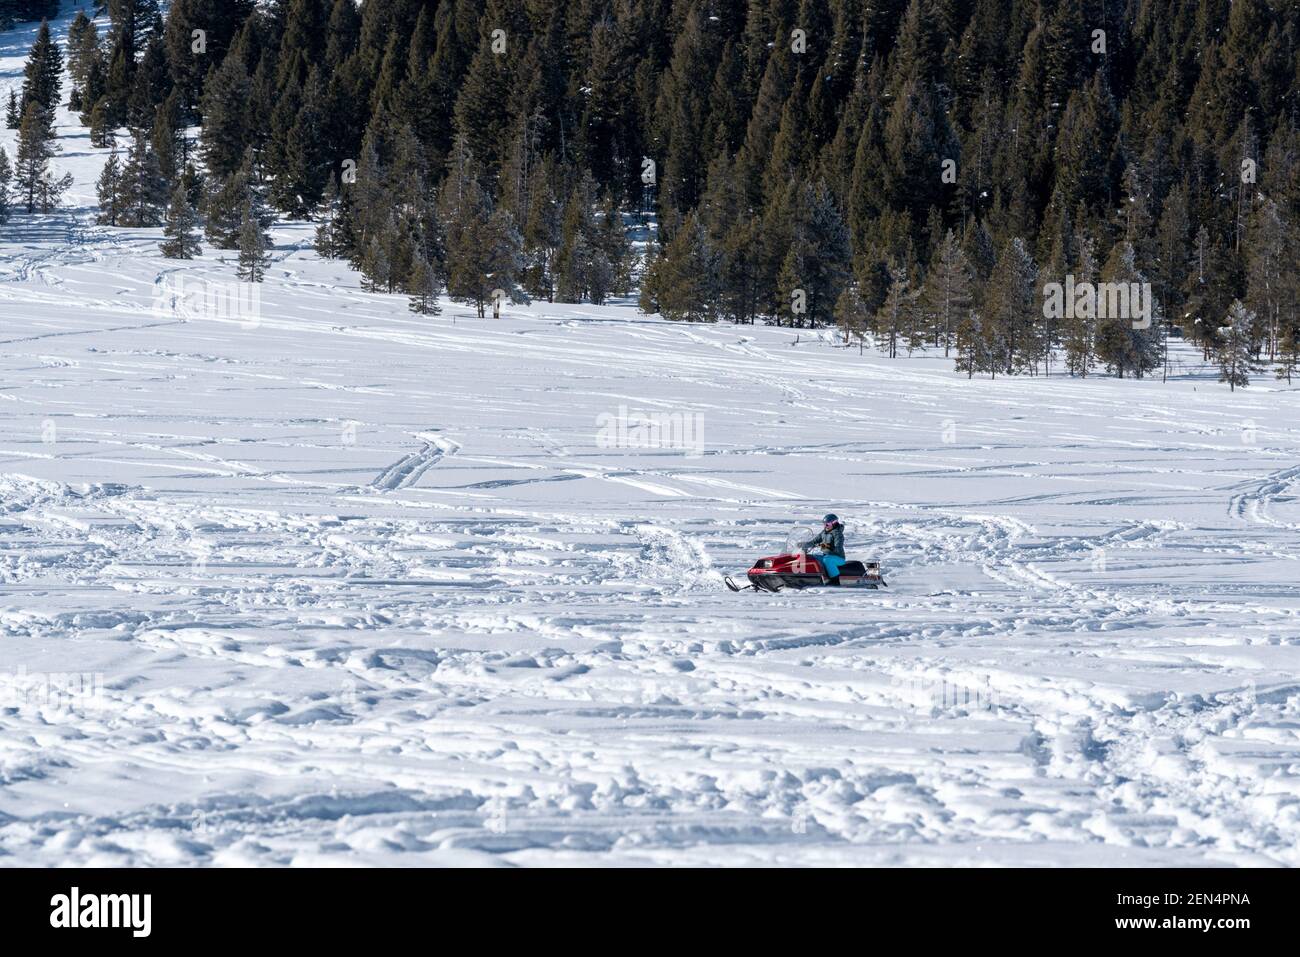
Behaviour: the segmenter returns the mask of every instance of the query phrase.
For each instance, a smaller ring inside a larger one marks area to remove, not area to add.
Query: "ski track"
[[[961,379],[942,358],[863,358],[825,331],[675,325],[638,317],[631,308],[533,304],[485,321],[448,302],[439,318],[412,316],[402,298],[361,294],[356,275],[307,253],[310,226],[281,226],[257,324],[159,316],[154,292],[175,267],[156,256],[157,231],[99,228],[87,213],[101,156],[63,116],[76,208],[47,219],[18,216],[0,233],[0,411],[0,855],[6,863],[134,865],[400,863],[1300,865],[1300,724],[1296,393],[1266,386],[1230,393],[1192,374],[1173,382]],[[729,594],[721,583],[832,507],[848,521],[850,552],[882,557],[891,588],[877,593]],[[598,418],[621,409],[701,416],[703,449],[611,448],[597,440]],[[187,266],[187,277],[228,281],[233,266],[213,252]]]

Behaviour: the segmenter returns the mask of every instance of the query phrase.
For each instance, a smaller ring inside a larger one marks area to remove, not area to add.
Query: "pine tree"
[[[857,284],[851,283],[844,290],[837,301],[834,314],[835,320],[844,340],[847,347],[853,340],[857,341],[861,352],[872,314],[859,293]]]
[[[1250,218],[1246,240],[1246,305],[1259,319],[1259,344],[1270,360],[1276,357],[1284,328],[1288,325],[1297,308],[1297,297],[1300,291],[1296,275],[1297,238],[1277,202],[1270,199],[1261,204]]]
[[[105,94],[106,84],[105,66],[97,27],[93,21],[88,21],[86,26],[74,37],[70,32],[68,46],[69,69],[80,104],[79,111],[83,113],[83,125],[95,103]]]
[[[199,102],[204,79],[210,70],[224,60],[234,37],[243,27],[255,7],[255,0],[172,0],[165,25],[164,39],[172,78],[181,97],[182,112],[188,118],[194,118],[193,111]],[[205,33],[205,51],[200,53],[195,50],[193,32],[198,28]]]
[[[119,221],[123,216],[125,204],[122,177],[122,166],[116,148],[110,154],[102,169],[97,182],[97,194],[100,211],[96,220],[102,225],[119,226]]]
[[[324,258],[337,258],[343,251],[337,222],[340,210],[340,196],[337,180],[331,172],[322,200],[317,209],[318,226],[315,233],[314,249]]]
[[[272,183],[269,198],[274,206],[295,218],[305,218],[317,205],[325,187],[328,174],[327,145],[323,137],[325,126],[324,106],[326,97],[325,86],[317,70],[312,68],[302,96],[281,94],[281,100],[272,113],[272,134],[268,149],[268,171]]]
[[[563,238],[562,210],[553,185],[555,173],[553,161],[548,158],[545,162],[538,164],[529,177],[524,207],[522,232],[524,260],[523,285],[531,296],[553,301],[556,289],[556,265]]]
[[[899,340],[912,323],[916,312],[918,293],[912,286],[908,270],[901,264],[894,264],[890,269],[890,285],[884,302],[876,314],[874,323],[877,340],[881,350],[891,358],[897,357]]]
[[[560,244],[555,261],[556,299],[561,302],[573,303],[582,302],[589,292],[588,276],[597,266],[592,262],[598,248],[593,241],[598,229],[595,217],[597,198],[597,189],[594,177],[586,170],[577,182],[566,203],[561,229]]]
[[[988,348],[988,341],[979,312],[972,309],[958,322],[955,334],[955,367],[957,372],[965,372],[970,379],[977,372],[987,371],[995,373],[996,369],[992,362]]]
[[[254,200],[250,199],[244,203],[242,208],[238,247],[238,261],[237,276],[245,282],[260,283],[264,280],[265,272],[270,260],[267,249],[267,242]]]
[[[109,116],[108,102],[106,97],[101,97],[92,110],[89,119],[89,133],[91,145],[99,149],[110,148],[114,146],[116,138]]]
[[[832,325],[834,306],[849,280],[851,255],[848,230],[839,211],[838,203],[823,180],[801,187],[794,210],[791,243],[784,261],[779,286],[787,305],[795,288],[803,291],[806,311],[796,319],[800,325],[805,321],[812,327]]]
[[[379,293],[387,291],[392,273],[391,263],[388,257],[386,247],[380,235],[375,232],[366,244],[357,267],[361,274],[361,285],[364,291]]]
[[[73,97],[79,97],[81,85],[84,81],[83,55],[86,35],[93,27],[93,23],[83,10],[79,10],[69,28],[67,38],[67,68],[73,84]],[[80,108],[69,103],[73,111]]]
[[[173,90],[164,44],[160,35],[152,34],[147,42],[144,55],[137,64],[132,81],[132,87],[127,103],[127,124],[135,126],[144,126],[153,122],[158,107],[162,105]]]
[[[1226,325],[1220,329],[1221,343],[1216,352],[1216,362],[1220,370],[1219,381],[1229,384],[1231,392],[1239,386],[1248,386],[1250,373],[1259,371],[1254,355],[1255,315],[1239,300],[1234,300],[1229,308]]]
[[[686,218],[664,250],[652,265],[653,273],[647,280],[655,296],[654,306],[666,319],[705,322],[715,321],[719,314],[719,287],[718,272],[720,257],[698,217],[692,211]],[[643,309],[652,303],[643,303]]]
[[[63,57],[58,45],[52,38],[48,22],[43,20],[25,66],[20,110],[25,113],[30,104],[38,104],[51,113],[61,104]]]
[[[132,144],[121,174],[121,187],[123,206],[118,225],[134,227],[150,227],[159,225],[162,221],[167,198],[167,183],[160,170],[158,160],[152,150],[145,130],[137,128],[131,131]]]
[[[13,176],[13,169],[7,151],[0,147],[0,226],[9,221],[12,212],[10,199]]]
[[[1087,294],[1088,289],[1092,288],[1098,279],[1098,269],[1095,256],[1095,243],[1091,236],[1081,227],[1075,238],[1077,260],[1073,270],[1076,286],[1084,289],[1085,295],[1077,295],[1071,311],[1072,315],[1065,318],[1063,332],[1066,366],[1071,376],[1086,378],[1094,368],[1096,360],[1096,339],[1097,323],[1095,290],[1091,295]]]
[[[945,357],[949,354],[957,324],[966,316],[973,301],[973,279],[970,266],[953,231],[948,230],[936,249],[922,292],[922,309],[932,325],[935,345],[943,344]]]
[[[990,359],[996,368],[1008,374],[1028,369],[1037,359],[1033,332],[1038,318],[1041,314],[1041,303],[1036,300],[1036,266],[1023,239],[1013,236],[1004,244],[985,289],[981,311],[984,339],[990,350]]]
[[[597,234],[594,239],[600,254],[609,267],[609,280],[601,289],[603,293],[598,301],[593,297],[593,302],[603,302],[607,294],[625,295],[631,288],[634,257],[622,215],[611,194],[606,199],[601,215]]]
[[[86,53],[85,79],[80,88],[80,119],[83,125],[92,127],[92,136],[98,109],[98,124],[101,129],[109,129],[114,128],[106,92],[107,88],[107,76],[102,53],[97,46]]]
[[[1144,288],[1149,290],[1144,276],[1136,267],[1136,251],[1131,243],[1123,240],[1115,245],[1101,273],[1102,283],[1127,289],[1130,295],[1128,314],[1111,315],[1105,303],[1098,302],[1097,357],[1121,378],[1128,374],[1139,379],[1160,364],[1158,306],[1154,301],[1147,302],[1153,314],[1144,318],[1138,316],[1131,296]]]
[[[446,229],[447,289],[452,300],[474,304],[479,319],[484,317],[486,304],[498,289],[513,300],[519,294],[516,278],[522,270],[522,240],[508,212],[504,210],[493,210],[491,199],[479,181],[477,164],[465,141],[460,139],[453,150],[450,175],[440,194],[441,220]]]
[[[42,212],[49,212],[57,203],[62,194],[73,183],[70,173],[56,180],[49,168],[49,161],[60,150],[53,134],[52,122],[49,111],[38,102],[34,101],[28,104],[19,131],[15,176],[17,188],[28,213],[36,212],[38,206]]]
[[[107,83],[105,94],[108,98],[107,108],[112,125],[116,128],[129,120],[130,101],[141,64],[147,56],[147,47],[151,36],[155,37],[161,26],[158,0],[107,0],[106,4],[110,19]],[[151,119],[153,103],[148,112]]]
[[[201,107],[203,122],[201,141],[202,154],[210,173],[220,178],[228,177],[239,168],[252,136],[245,114],[254,91],[243,50],[237,47],[228,54],[205,84]]]
[[[19,128],[21,121],[21,115],[19,110],[17,93],[11,88],[6,113],[6,126],[8,129],[15,130]]]
[[[410,299],[409,307],[412,312],[423,315],[438,315],[442,311],[436,301],[442,285],[437,272],[436,265],[423,255],[415,257],[414,265],[406,283]]]
[[[1292,381],[1294,376],[1300,373],[1300,324],[1294,323],[1284,329],[1280,338],[1275,377],[1279,380],[1285,380],[1289,385]]]
[[[206,239],[219,249],[239,249],[246,205],[251,207],[264,234],[272,222],[261,193],[256,156],[250,147],[237,171],[224,179],[212,178],[212,186],[204,202],[205,221],[204,232]],[[264,245],[269,245],[269,238],[264,236]]]
[[[172,193],[167,210],[164,232],[165,240],[159,247],[164,258],[190,260],[201,254],[202,248],[199,241],[198,216],[191,203],[184,182],[178,182]]]
[[[167,183],[174,183],[189,160],[188,146],[182,126],[183,122],[179,92],[175,90],[156,108],[153,119],[150,146],[157,160],[160,172]]]

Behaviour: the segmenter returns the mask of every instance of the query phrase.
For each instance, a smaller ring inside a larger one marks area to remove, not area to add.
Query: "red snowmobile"
[[[887,586],[879,560],[849,561],[842,565],[838,579],[828,578],[817,554],[806,554],[801,544],[813,536],[811,529],[796,529],[788,539],[784,554],[758,559],[747,573],[749,586],[741,586],[735,583],[730,576],[725,576],[725,584],[733,591],[749,590],[775,592],[788,588],[799,590],[806,588],[835,585],[839,587],[876,589]]]

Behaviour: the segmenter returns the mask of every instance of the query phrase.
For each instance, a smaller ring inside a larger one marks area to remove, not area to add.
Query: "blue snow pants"
[[[846,563],[846,559],[831,555],[819,557],[826,575],[833,578],[839,575],[841,566]]]

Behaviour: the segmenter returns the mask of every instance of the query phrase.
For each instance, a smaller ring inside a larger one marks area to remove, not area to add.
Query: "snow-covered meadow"
[[[61,214],[13,218],[0,237],[0,864],[1300,864],[1300,434],[1298,393],[1266,380],[1232,394],[1182,351],[1173,381],[961,378],[939,355],[888,360],[839,347],[832,332],[672,324],[639,315],[632,304],[507,306],[498,321],[446,302],[441,317],[414,316],[403,298],[362,293],[356,274],[311,252],[311,227],[283,224],[255,316],[178,315],[175,283],[232,282],[231,253],[182,264],[158,256],[157,232],[95,226],[92,189],[103,155],[65,115],[59,164],[78,178]],[[881,557],[892,588],[882,592],[729,593],[721,583],[831,509],[847,522],[850,557]],[[636,416],[667,414],[701,429],[693,448],[636,448]],[[0,38],[0,82],[17,83],[31,31]]]

